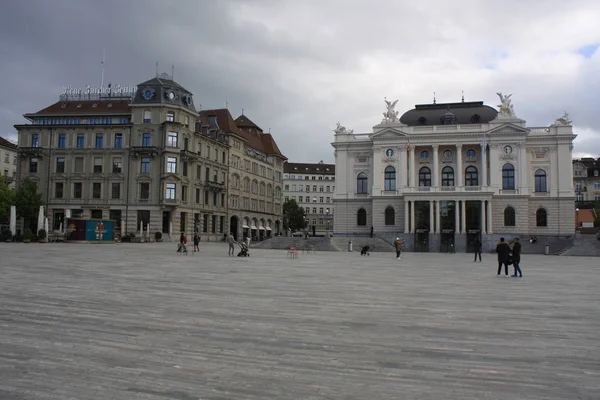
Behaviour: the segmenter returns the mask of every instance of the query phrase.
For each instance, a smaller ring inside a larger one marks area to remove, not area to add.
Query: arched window
[[[547,176],[545,171],[541,169],[537,169],[535,173],[535,192],[547,192]]]
[[[367,214],[365,209],[361,208],[360,208],[357,213],[357,225],[360,226],[366,226],[367,224]]]
[[[368,193],[367,182],[368,184],[368,179],[366,174],[362,172],[358,174],[357,179],[357,193],[360,194],[364,194]]]
[[[455,186],[454,181],[454,171],[452,167],[448,166],[447,166],[442,169],[442,186],[451,187]]]
[[[390,166],[389,166],[385,168],[384,175],[384,190],[387,191],[395,191],[396,189],[396,172],[394,167]]]
[[[466,158],[469,159],[475,159],[476,157],[476,151],[473,149],[468,149],[466,152]]]
[[[389,206],[385,209],[385,225],[395,225],[395,211],[393,207]]]
[[[505,190],[514,190],[515,188],[515,173],[514,166],[508,163],[503,166],[502,171],[502,189]]]
[[[536,212],[536,226],[539,227],[547,227],[547,212],[544,208],[539,208]]]
[[[429,168],[427,167],[422,167],[419,171],[419,186],[422,187],[430,187],[431,185],[431,172]]]
[[[515,212],[514,208],[513,208],[509,206],[505,208],[504,213],[504,226],[515,226],[516,218]]]
[[[474,166],[468,166],[465,170],[465,186],[479,186],[478,181],[478,171],[476,167]]]
[[[421,161],[428,161],[429,159],[429,152],[427,151],[423,151],[420,153],[420,157]]]

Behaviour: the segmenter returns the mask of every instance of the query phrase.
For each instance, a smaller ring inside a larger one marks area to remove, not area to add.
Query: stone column
[[[410,213],[411,217],[410,222],[410,233],[414,233],[415,231],[415,201],[411,201],[411,209]]]
[[[404,220],[405,224],[404,233],[408,234],[409,232],[410,234],[409,215],[410,212],[409,207],[409,201],[405,200],[404,203],[404,210],[405,208],[404,216]]]
[[[488,200],[487,203],[487,234],[491,234],[493,233],[492,224],[492,205],[491,200]]]
[[[406,148],[403,146],[399,146],[398,150],[399,152],[398,159],[399,157],[399,186],[400,187],[396,188],[401,190],[407,186],[408,173],[407,164],[407,159]]]
[[[409,172],[408,170],[409,178],[409,186],[414,187],[416,186],[415,180],[416,174],[415,167],[416,169],[415,162],[415,150],[414,146],[411,146],[409,156]]]
[[[456,178],[456,186],[461,187],[463,186],[463,177],[462,156],[462,144],[457,144],[456,147],[456,172],[455,170]]]
[[[466,202],[465,200],[461,200],[461,233],[466,233]]]
[[[481,223],[480,221],[481,227],[481,232],[482,234],[486,233],[486,204],[485,200],[482,200],[481,202],[481,206],[480,210],[481,214]]]
[[[454,201],[455,219],[455,234],[457,234],[461,232],[460,229],[460,218],[459,205],[459,201],[457,200]]]
[[[434,205],[434,201],[429,201],[429,214],[430,218],[429,229],[429,233],[434,233],[435,229],[434,228],[434,214],[433,209]]]
[[[436,226],[435,233],[441,233],[441,221],[440,216],[441,218],[440,205],[440,200],[436,201]]]
[[[439,160],[438,155],[439,145],[435,144],[436,145],[432,145],[433,149],[433,186],[435,187],[439,187],[440,185],[440,181]]]
[[[484,187],[488,186],[487,163],[487,150],[483,143],[481,145],[481,181],[480,186]]]
[[[518,171],[515,175],[517,176],[517,180],[516,184],[519,191],[518,193],[524,195],[529,193],[529,181],[527,155],[527,151],[525,143],[521,143],[518,147],[519,151],[518,157],[519,157],[518,167]]]

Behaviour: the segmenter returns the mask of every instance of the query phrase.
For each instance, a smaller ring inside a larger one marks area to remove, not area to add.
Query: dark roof
[[[415,108],[406,112],[401,116],[400,121],[404,124],[411,126],[422,125],[443,125],[441,119],[449,110],[455,117],[454,124],[472,124],[487,123],[496,118],[498,111],[492,107],[483,104],[483,102],[460,102],[458,103],[445,103],[416,105]]]
[[[238,126],[241,136],[247,140],[247,145],[252,148],[268,155],[276,155],[282,158],[286,159],[284,155],[281,152],[271,134],[265,134],[260,127],[259,127],[247,117],[244,114],[235,119],[235,124]]]
[[[573,164],[582,164],[586,167],[587,171],[587,177],[593,177],[598,178],[598,177],[594,175],[594,171],[599,170],[600,170],[600,156],[597,160],[591,157],[584,157],[586,158],[576,159],[573,160]]]
[[[220,130],[227,133],[232,133],[241,136],[241,133],[238,128],[233,118],[228,109],[213,109],[211,110],[204,110],[200,111],[199,116],[201,122],[203,126],[208,126],[213,129],[212,117],[216,117],[216,122]]]
[[[191,92],[190,92],[175,81],[171,79],[158,76],[149,80],[139,84],[138,86],[153,86],[157,85],[170,87],[179,89],[188,93],[191,94]]]
[[[35,113],[25,115],[30,117],[37,116],[52,116],[75,115],[122,115],[131,113],[130,100],[106,100],[101,100],[67,101],[60,101]]]
[[[263,132],[263,130],[259,127],[252,121],[246,116],[242,114],[242,115],[238,117],[235,121],[237,126],[240,128],[253,128]]]
[[[335,164],[315,163],[292,163],[288,162],[284,164],[284,173],[301,173],[316,174],[331,175],[335,175]]]
[[[197,112],[194,106],[192,93],[173,80],[166,74],[161,74],[153,78],[137,85],[138,89],[133,99],[132,103],[136,105],[161,106],[179,106],[187,109],[195,113]],[[145,89],[150,89],[154,94],[149,98],[144,98],[144,93]],[[170,99],[166,96],[171,92],[175,93],[175,99]]]
[[[11,142],[4,138],[0,137],[0,147],[8,148],[16,151],[18,147],[17,145]]]

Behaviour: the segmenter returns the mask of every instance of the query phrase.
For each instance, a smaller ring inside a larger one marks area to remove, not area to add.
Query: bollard
[[[351,252],[353,251],[353,245],[352,241],[349,241],[348,244],[348,251]]]
[[[549,244],[547,244],[545,245],[545,249],[544,253],[545,255],[549,255]]]

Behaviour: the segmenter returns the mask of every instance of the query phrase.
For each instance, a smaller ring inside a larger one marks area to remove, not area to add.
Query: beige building
[[[573,159],[573,182],[575,190],[575,199],[576,203],[600,201],[600,158],[596,159],[590,157],[590,158]]]
[[[0,138],[0,162],[2,166],[2,175],[10,188],[15,188],[15,181],[17,170],[18,154],[17,149],[17,145],[1,137]]]
[[[290,200],[294,200],[305,210],[306,224],[306,230],[310,235],[323,236],[328,232],[334,230],[333,223],[335,208],[333,202],[333,195],[335,191],[335,164],[326,164],[322,162],[316,163],[284,163],[284,201]]]
[[[146,232],[149,224],[151,235],[158,231],[176,238],[180,232],[192,233],[196,229],[204,240],[219,240],[227,230],[227,202],[226,187],[229,157],[228,135],[208,123],[204,125],[194,107],[192,94],[164,74],[136,86],[138,90],[129,94],[109,95],[79,94],[62,96],[58,102],[36,113],[24,115],[32,124],[16,125],[19,135],[19,180],[28,176],[36,181],[46,203],[53,230],[57,230],[66,217],[113,219],[118,230],[123,220],[125,233],[140,233],[140,226]]]

